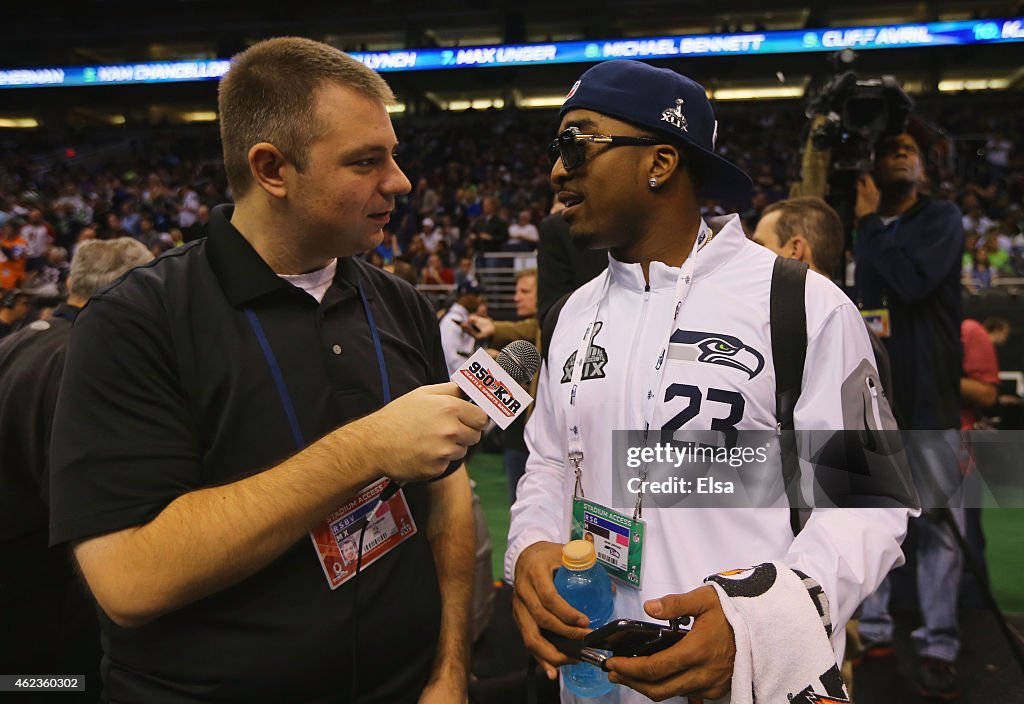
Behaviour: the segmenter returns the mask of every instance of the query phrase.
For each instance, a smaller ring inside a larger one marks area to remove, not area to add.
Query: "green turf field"
[[[1005,611],[1013,613],[1024,613],[1024,509],[1016,508],[1004,508],[1002,509],[984,509],[982,513],[982,523],[987,542],[986,551],[993,591],[999,604]]]
[[[475,485],[475,491],[479,497],[485,514],[493,547],[492,563],[494,579],[501,580],[503,573],[503,560],[510,520],[507,482],[504,472],[501,455],[477,452],[470,461],[468,467],[470,476]]]
[[[986,554],[994,593],[1002,608],[1010,613],[1024,613],[1024,509],[984,509],[983,524],[987,542]],[[492,560],[494,579],[501,579],[503,568],[502,563],[510,518],[508,510],[507,485],[500,455],[477,452],[469,463],[469,470],[484,509],[494,549]]]

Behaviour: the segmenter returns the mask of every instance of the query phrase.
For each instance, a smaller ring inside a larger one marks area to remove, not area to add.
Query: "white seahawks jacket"
[[[612,466],[612,431],[644,428],[645,379],[669,332],[680,269],[652,262],[647,292],[641,266],[610,259],[608,270],[572,294],[563,307],[542,368],[536,407],[525,433],[530,457],[512,509],[504,576],[511,583],[519,553],[537,541],[568,541],[575,476],[567,457],[567,417],[573,356],[594,316],[595,306],[607,287],[577,393],[584,457],[583,488],[587,499],[612,507],[612,472],[636,471]],[[708,575],[776,560],[815,579],[827,596],[837,659],[842,658],[845,625],[860,602],[874,590],[891,568],[900,563],[909,509],[816,509],[799,535],[794,538],[785,501],[776,508],[649,508],[645,499],[643,514],[646,535],[642,590],[618,587],[615,618],[649,619],[641,607],[645,600],[696,589]],[[664,376],[656,397],[662,400],[670,383],[699,388],[699,410],[681,429],[707,430],[724,419],[738,430],[775,430],[775,383],[769,320],[770,287],[775,254],[746,239],[737,214],[706,220],[715,236],[696,254],[692,283],[675,323]],[[808,271],[805,296],[808,344],[801,396],[794,412],[797,430],[857,429],[867,425],[896,429],[885,397],[870,390],[880,388],[866,329],[856,307],[831,281]],[[662,428],[692,403],[691,397],[671,397],[655,405],[652,428]],[[701,340],[728,340],[729,362],[710,353]],[[618,701],[648,701],[633,691],[618,687]]]

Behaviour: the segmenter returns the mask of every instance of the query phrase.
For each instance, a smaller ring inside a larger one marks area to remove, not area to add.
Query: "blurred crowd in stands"
[[[0,288],[45,300],[62,297],[70,260],[82,241],[131,235],[158,256],[202,236],[212,206],[231,201],[222,172],[216,128],[195,126],[103,135],[98,133],[56,139],[12,134],[0,138]],[[460,288],[472,285],[477,254],[498,251],[530,251],[537,246],[539,223],[553,208],[547,147],[558,121],[554,111],[487,110],[403,118],[395,123],[401,142],[398,159],[415,189],[398,203],[384,242],[366,257],[414,283]],[[928,181],[923,190],[934,197],[956,201],[962,212],[967,244],[963,255],[964,292],[975,294],[1024,275],[1024,140],[1018,120],[1024,98],[1011,92],[976,96],[927,98],[918,102],[917,114],[944,131],[928,148]],[[704,203],[705,213],[739,211],[751,233],[766,205],[786,197],[800,175],[803,111],[798,103],[719,104],[720,151],[749,172],[756,186],[752,199],[745,203]]]

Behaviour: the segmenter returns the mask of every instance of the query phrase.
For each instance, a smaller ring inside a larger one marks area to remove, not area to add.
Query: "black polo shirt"
[[[51,320],[36,321],[0,341],[0,443],[0,546],[6,547],[30,541],[34,550],[46,551],[49,482],[48,477],[48,448],[54,411],[64,365],[66,347],[77,308],[62,303]],[[8,565],[0,565],[1,572]]]
[[[340,259],[334,280],[321,303],[276,275],[230,223],[231,208],[218,207],[211,220],[207,237],[136,269],[88,304],[74,327],[56,419],[53,452],[51,543],[70,541],[145,523],[181,494],[204,487],[233,482],[278,464],[298,450],[271,372],[245,311],[255,311],[279,364],[306,444],[383,404],[378,363],[356,282],[362,281],[380,335],[393,397],[447,378],[434,311],[414,287],[357,259]],[[110,702],[349,702],[354,579],[331,591],[311,540],[304,537],[264,570],[237,585],[133,630],[120,628],[101,615],[104,638],[105,693]],[[428,675],[440,624],[440,598],[432,555],[425,534],[429,503],[424,485],[409,485],[404,489],[418,532],[358,576],[358,680],[363,702],[414,702]]]
[[[0,631],[13,647],[0,648],[0,671],[30,674],[77,673],[85,676],[91,702],[100,690],[99,663],[99,637],[94,601],[78,578],[66,546],[48,548],[49,445],[54,412],[63,371],[67,344],[78,308],[61,303],[48,320],[38,320],[0,341],[0,532]]]

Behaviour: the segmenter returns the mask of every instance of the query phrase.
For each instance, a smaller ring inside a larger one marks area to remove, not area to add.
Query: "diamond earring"
[[[658,183],[657,179],[653,178],[652,177],[649,181],[649,185],[651,189],[657,189],[658,185]]]

